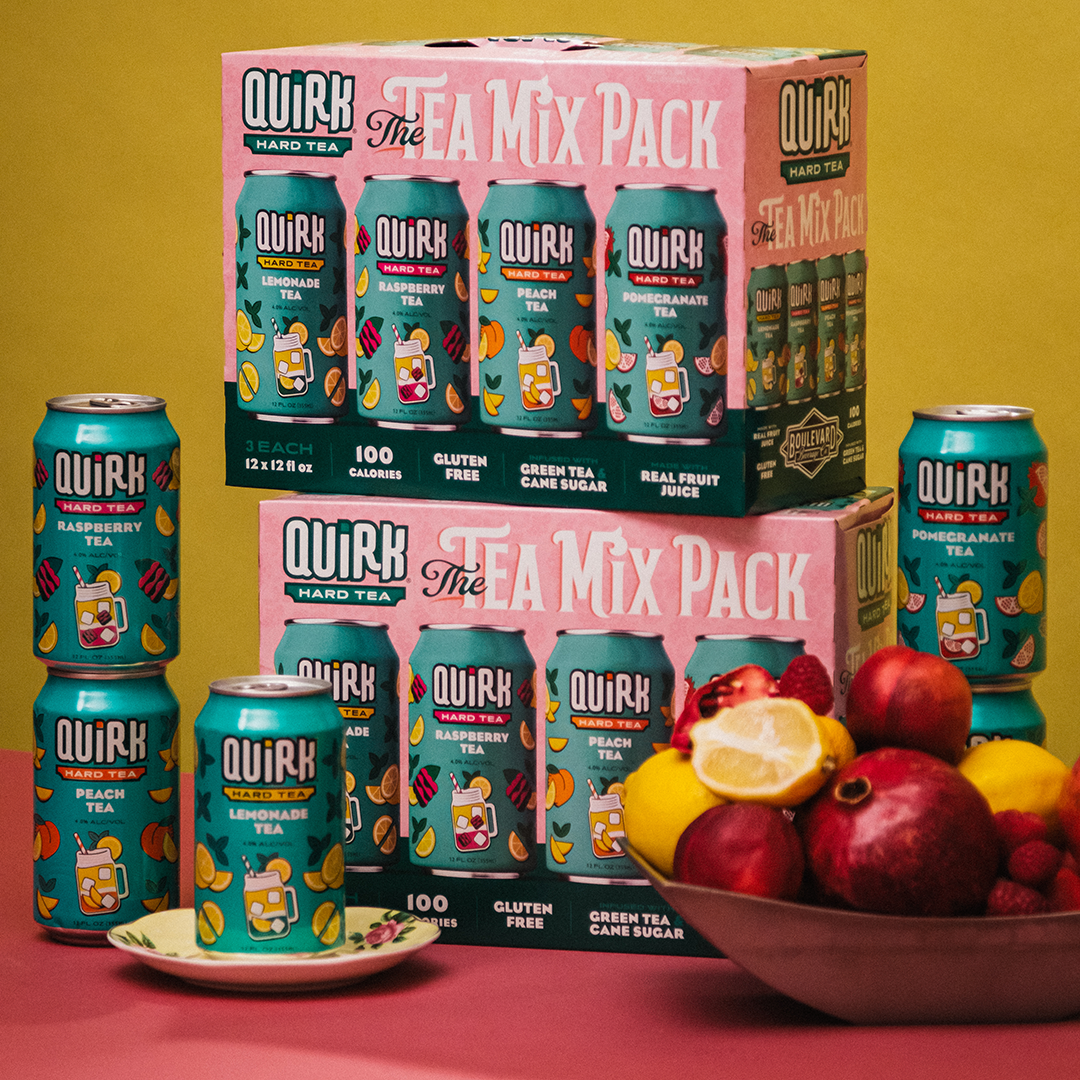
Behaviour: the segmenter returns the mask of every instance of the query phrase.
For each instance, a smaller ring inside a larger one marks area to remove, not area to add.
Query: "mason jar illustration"
[[[492,838],[498,835],[498,826],[495,806],[485,800],[483,790],[476,788],[461,789],[455,786],[451,796],[451,811],[453,832],[456,848],[462,852],[480,851],[489,847]],[[451,773],[452,779],[456,785],[456,780]]]
[[[432,356],[425,354],[422,340],[413,338],[402,340],[395,324],[393,328],[395,339],[394,349],[395,381],[399,401],[405,405],[427,401],[436,385],[436,376]]]
[[[120,639],[120,635],[128,629],[127,609],[124,597],[114,596],[109,581],[97,581],[87,584],[80,578],[75,590],[75,612],[80,644],[87,649],[107,648],[116,645]]]
[[[552,408],[562,391],[558,364],[550,359],[544,345],[526,347],[519,331],[518,372],[518,380],[522,406],[527,411],[547,410]]]
[[[80,912],[86,915],[113,914],[119,909],[120,901],[129,895],[127,870],[123,864],[116,862],[110,848],[86,849],[79,840],[79,849],[76,853],[76,877]]]
[[[248,934],[252,940],[258,942],[286,937],[299,917],[295,887],[283,883],[280,872],[273,870],[255,873],[245,858],[244,860],[247,871],[244,878],[243,901]]]
[[[664,350],[653,353],[650,341],[646,340],[647,349],[646,360],[646,372],[650,413],[656,417],[669,417],[679,415],[690,396],[687,370],[679,365],[674,352]]]
[[[313,379],[312,351],[303,345],[299,332],[280,333],[276,321],[272,319],[275,329],[273,342],[274,364],[277,391],[280,397],[297,397],[306,393]]]
[[[971,594],[965,591],[956,593],[945,593],[938,581],[939,592],[936,598],[936,621],[939,651],[940,655],[947,660],[960,661],[977,657],[981,647],[989,642],[989,634],[986,611],[975,607]]]

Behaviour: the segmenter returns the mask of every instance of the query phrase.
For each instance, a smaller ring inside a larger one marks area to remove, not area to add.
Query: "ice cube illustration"
[[[398,378],[400,383],[405,383],[409,381],[411,377],[411,368],[405,366],[399,367]]]
[[[975,651],[976,645],[971,639],[966,639],[962,642],[961,649],[965,654],[969,655]]]
[[[257,901],[253,901],[250,905],[250,911],[253,916],[262,916],[264,909],[262,903]]]
[[[460,830],[464,830],[468,828],[470,824],[470,819],[467,815],[461,814],[456,818],[456,827]]]
[[[661,380],[657,379],[653,379],[650,383],[650,392],[656,395],[660,394],[663,388],[663,384]]]
[[[602,836],[604,832],[604,825],[601,821],[597,821],[594,826],[593,831],[594,835],[598,837]]]
[[[110,869],[104,866],[98,868],[97,875],[99,880],[104,881],[110,880],[112,876]]]
[[[294,387],[298,392],[302,392],[304,388],[305,384],[303,377],[297,376],[294,381]]]
[[[281,904],[282,900],[280,891],[276,890],[269,890],[267,894],[267,902],[270,904],[275,906]]]
[[[958,613],[958,621],[960,625],[965,626],[970,625],[972,621],[972,613],[969,611],[962,611]]]
[[[92,624],[96,621],[92,612],[88,611],[84,611],[81,616],[80,619],[81,624],[86,625]]]
[[[278,373],[282,375],[286,375],[289,370],[289,366],[286,360],[279,360],[277,367]]]
[[[274,932],[279,934],[282,933],[286,926],[285,921],[279,917],[277,917],[271,922],[271,927]]]
[[[950,622],[944,622],[941,627],[941,632],[944,637],[952,637],[956,631],[956,626]]]
[[[103,894],[101,901],[101,905],[103,908],[110,909],[115,905],[116,900],[112,892]]]
[[[618,811],[611,811],[608,816],[609,826],[621,824],[621,816]]]

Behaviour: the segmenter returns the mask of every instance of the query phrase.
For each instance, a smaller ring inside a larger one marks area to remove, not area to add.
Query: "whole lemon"
[[[1063,786],[1069,774],[1069,767],[1054,755],[1039,745],[1022,740],[1005,739],[982,743],[967,751],[957,767],[985,796],[994,812],[1013,809],[1025,812],[1034,812],[1045,820],[1052,836],[1056,836],[1060,829],[1056,806]]]
[[[704,811],[728,801],[709,790],[698,778],[691,764],[690,756],[671,747],[653,755],[625,779],[624,804],[626,833],[630,842],[646,860],[667,877],[672,877],[675,847],[684,829]]]

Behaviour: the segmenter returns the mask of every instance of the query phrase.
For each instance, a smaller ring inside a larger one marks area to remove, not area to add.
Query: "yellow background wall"
[[[127,0],[101,4],[29,0],[6,12],[0,73],[0,260],[3,422],[0,449],[0,746],[29,749],[31,705],[46,676],[31,647],[31,445],[48,397],[91,390],[164,396],[183,445],[182,655],[167,671],[188,733],[213,679],[257,671],[257,503],[272,493],[224,487],[223,446],[220,119],[221,52],[355,39],[456,37],[570,30],[633,38],[727,44],[865,48],[870,52],[869,311],[873,327],[868,409],[869,483],[895,484],[897,451],[916,406],[977,401],[1029,405],[1050,451],[1052,479],[1049,583],[1049,669],[1034,685],[1049,724],[1049,747],[1071,763],[1080,753],[1077,676],[1080,671],[1080,530],[1077,410],[1080,398],[1076,293],[1080,222],[1076,209],[1080,82],[1075,74],[1080,32],[1068,5],[1035,2],[1020,9],[1004,0],[813,5],[786,0],[760,4],[668,4],[599,0],[584,15],[580,2],[535,0],[525,17],[516,3],[418,5],[376,0],[363,5],[297,4],[292,0],[184,0],[153,5]]]

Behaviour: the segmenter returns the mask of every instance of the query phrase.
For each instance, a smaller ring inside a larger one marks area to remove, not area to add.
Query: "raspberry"
[[[1006,860],[1008,855],[1019,846],[1033,840],[1045,841],[1047,836],[1047,827],[1045,822],[1038,814],[1011,809],[994,813],[994,822],[1003,856]]]
[[[988,897],[986,912],[987,916],[1026,915],[1042,913],[1049,910],[1049,902],[1041,893],[1025,885],[1000,877],[995,883]]]
[[[1080,876],[1072,870],[1064,867],[1058,870],[1053,880],[1046,890],[1047,897],[1051,911],[1059,912],[1068,911],[1080,911]]]
[[[1014,849],[1008,857],[1007,870],[1013,881],[1039,890],[1054,878],[1062,864],[1063,854],[1060,850],[1044,840],[1031,840]]]
[[[810,655],[795,656],[789,663],[779,681],[780,696],[798,699],[802,701],[817,714],[824,716],[832,712],[834,705],[834,699],[832,681],[826,668],[816,656]]]

